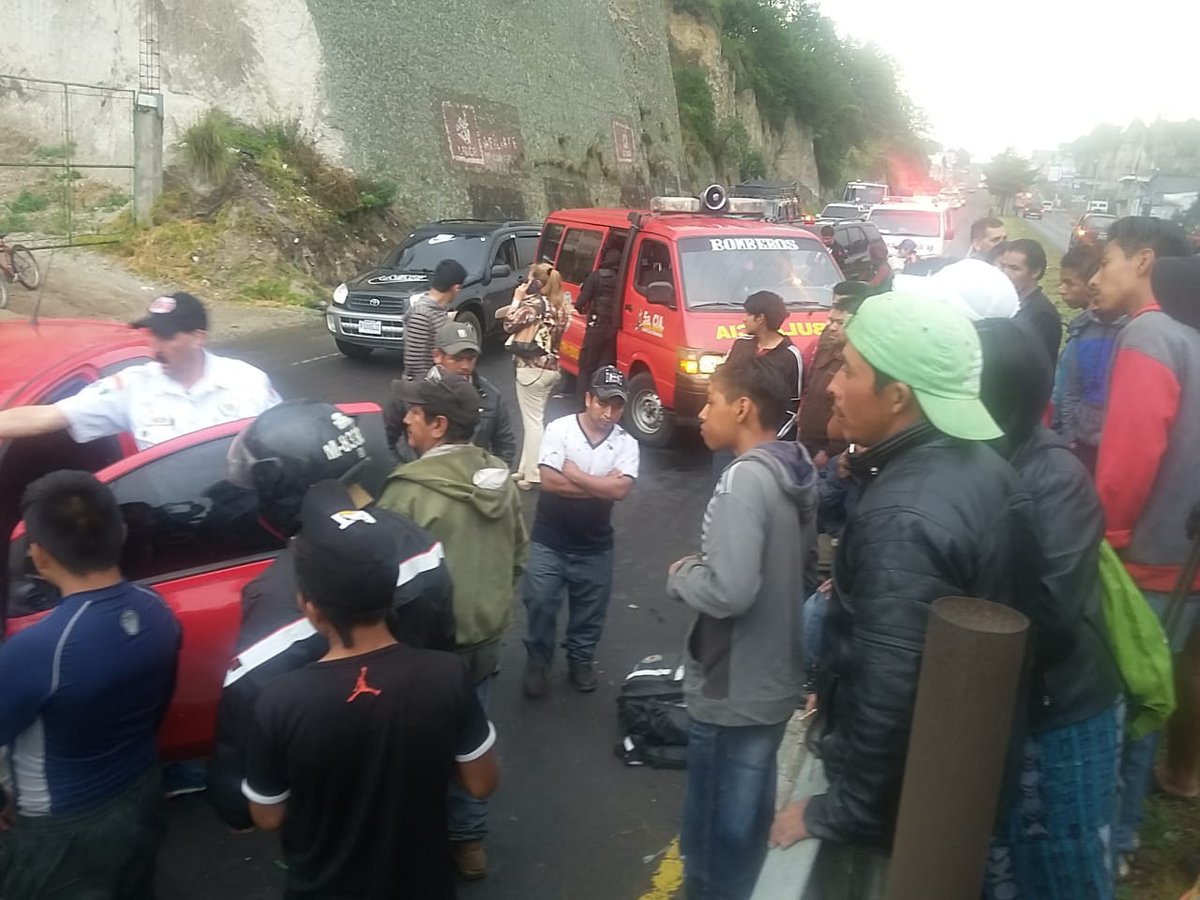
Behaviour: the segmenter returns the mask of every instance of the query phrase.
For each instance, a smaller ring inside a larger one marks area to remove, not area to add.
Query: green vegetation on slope
[[[846,176],[887,177],[899,183],[912,173],[926,173],[928,148],[917,111],[897,83],[895,65],[876,47],[841,38],[811,0],[672,0],[675,9],[714,24],[721,35],[723,55],[734,70],[739,87],[752,89],[765,120],[778,127],[791,115],[812,128],[820,180],[826,186],[838,185]],[[713,115],[711,93],[706,103],[702,95],[708,88],[701,70],[676,63],[675,78],[684,138],[712,150],[720,127]]]
[[[152,227],[137,230],[113,252],[123,256],[129,267],[149,277],[181,284],[209,296],[281,305],[314,305],[328,297],[328,287],[372,265],[408,232],[406,225],[391,209],[397,191],[394,184],[361,177],[329,162],[295,123],[252,126],[212,109],[183,133],[176,164],[165,172],[165,190],[155,209]]]

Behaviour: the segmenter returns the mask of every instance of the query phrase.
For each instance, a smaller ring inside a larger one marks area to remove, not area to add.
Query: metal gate
[[[0,74],[0,232],[10,232],[10,240],[37,250],[119,241],[133,226],[135,90]]]

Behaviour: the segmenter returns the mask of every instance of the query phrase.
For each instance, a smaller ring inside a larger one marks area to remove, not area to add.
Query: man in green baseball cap
[[[1002,434],[980,400],[981,346],[974,328],[962,314],[935,299],[889,293],[867,299],[847,325],[843,366],[830,383],[834,412],[851,444],[848,469],[864,488],[836,549],[829,616],[824,625],[817,683],[819,749],[830,784],[825,792],[793,803],[778,812],[771,834],[771,845],[785,847],[812,836],[823,840],[818,874],[823,898],[882,898],[889,858],[884,850],[892,841],[930,603],[944,596],[978,597],[1009,605],[1036,596],[1040,564],[1027,496],[1019,491],[1014,472],[985,442]],[[842,882],[851,871],[859,881],[857,890]]]
[[[942,434],[966,440],[992,440],[1003,435],[980,399],[981,348],[977,333],[966,317],[942,303],[920,296],[887,294],[868,299],[847,325],[847,348],[838,391],[832,383],[836,414],[842,417],[847,438],[871,447],[887,436],[886,432],[904,429],[923,416]]]

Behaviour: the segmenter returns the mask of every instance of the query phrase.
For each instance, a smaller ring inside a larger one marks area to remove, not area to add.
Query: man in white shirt
[[[131,432],[140,451],[167,440],[225,422],[253,417],[281,401],[264,372],[246,363],[206,352],[208,316],[201,302],[191,294],[180,292],[153,300],[145,317],[133,324],[148,331],[155,361],[129,367],[85,387],[79,393],[50,405],[18,407],[0,412],[0,439],[28,437],[67,429],[73,439],[81,443],[123,432]]]
[[[531,550],[521,590],[528,615],[526,646],[528,658],[522,686],[528,697],[542,697],[547,689],[547,674],[553,655],[559,609],[564,588],[568,598],[569,616],[563,643],[572,684],[583,693],[596,690],[593,662],[611,595],[613,572],[613,533],[611,518],[614,502],[626,498],[639,472],[639,445],[618,423],[628,398],[625,376],[613,366],[598,368],[585,395],[585,411],[557,419],[546,428],[540,452],[541,491],[531,535]]]

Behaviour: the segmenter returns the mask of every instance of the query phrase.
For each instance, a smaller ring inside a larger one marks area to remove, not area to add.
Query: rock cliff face
[[[668,11],[665,0],[364,0],[121,0],[82,4],[75,0],[13,0],[0,33],[0,75],[115,86],[124,92],[74,92],[65,111],[61,89],[45,90],[30,81],[0,80],[0,127],[44,145],[74,144],[76,157],[113,165],[132,162],[130,115],[150,33],[157,39],[168,145],[207,109],[214,106],[252,122],[298,122],[324,151],[356,170],[396,181],[401,202],[416,216],[539,217],[553,207],[642,203],[653,193],[698,189],[713,172],[685,159],[671,67],[671,52],[697,58],[706,70],[721,117],[740,120],[771,174],[817,187],[810,135],[795,121],[778,131],[764,124],[750,91],[737,92],[714,29]]]
[[[789,115],[782,128],[775,128],[762,117],[752,89],[738,89],[734,73],[722,53],[720,36],[715,27],[686,13],[672,12],[669,17],[670,48],[674,59],[699,66],[704,72],[711,92],[717,121],[737,120],[745,129],[752,147],[761,154],[769,177],[774,180],[794,181],[816,195],[819,191],[819,180],[810,128]],[[695,158],[687,160],[693,177],[731,180],[733,173],[721,172],[717,161],[706,155]]]

